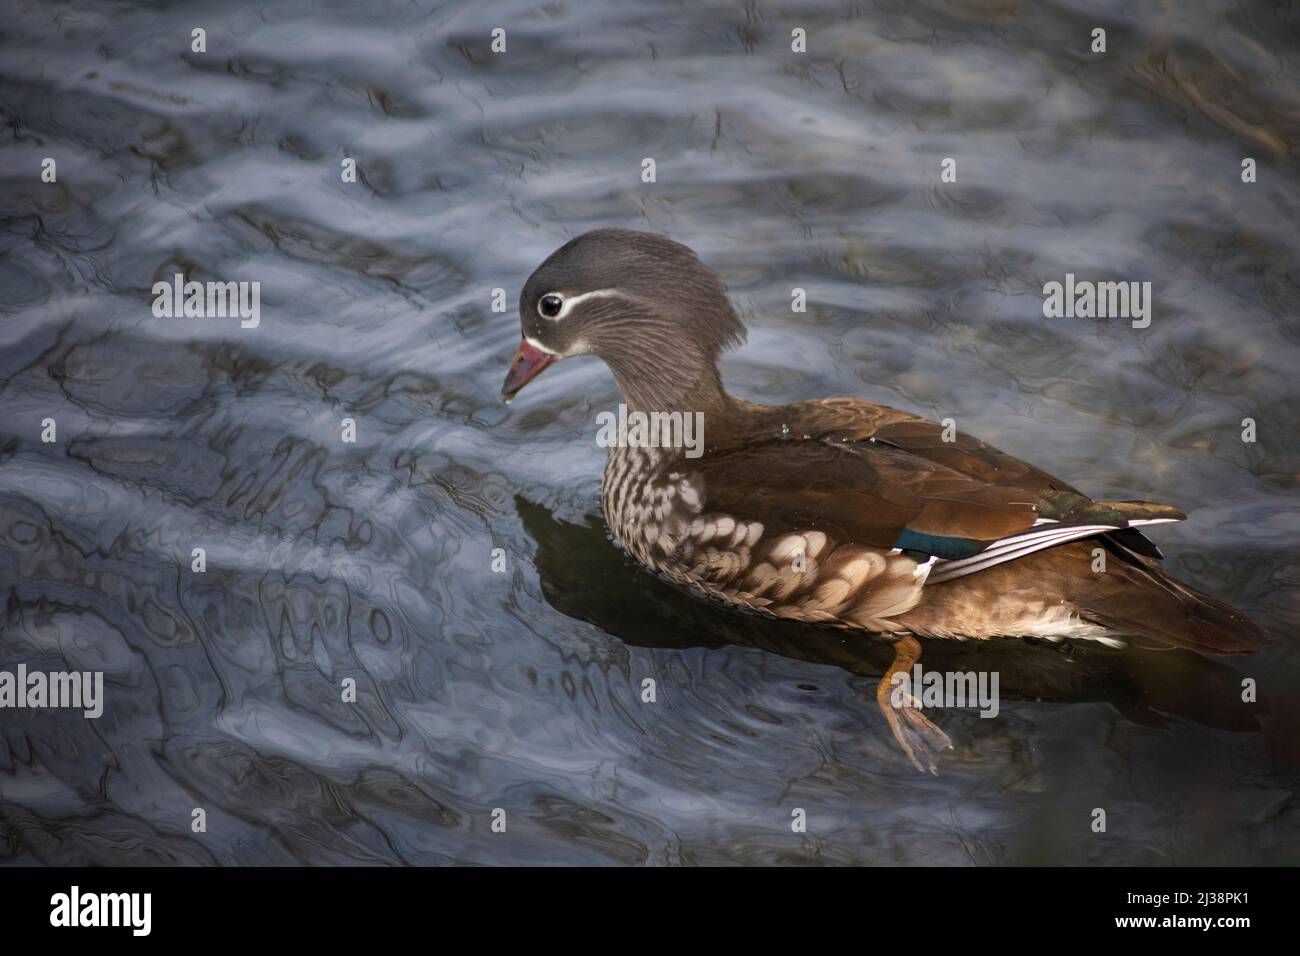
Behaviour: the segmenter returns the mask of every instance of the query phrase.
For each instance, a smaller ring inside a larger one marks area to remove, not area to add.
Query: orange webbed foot
[[[937,775],[939,758],[942,752],[953,748],[951,739],[922,713],[920,701],[894,679],[897,674],[908,674],[921,655],[921,646],[911,635],[901,638],[896,644],[894,661],[882,677],[876,692],[877,702],[898,743],[914,767],[919,771]]]

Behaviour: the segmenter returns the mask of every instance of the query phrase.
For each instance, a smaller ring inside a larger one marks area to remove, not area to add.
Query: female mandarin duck
[[[701,412],[704,425],[704,455],[691,458],[683,448],[610,447],[603,478],[602,503],[608,524],[621,545],[642,565],[741,609],[885,636],[895,641],[895,659],[877,688],[877,701],[905,754],[918,769],[936,772],[938,754],[952,743],[916,706],[893,706],[894,674],[910,671],[921,652],[916,637],[1091,639],[1117,645],[1122,634],[1214,654],[1244,653],[1262,646],[1268,635],[1242,614],[1163,573],[1159,550],[1137,528],[1186,517],[1169,505],[1094,501],[1063,481],[967,435],[945,442],[941,426],[900,410],[851,398],[827,398],[777,406],[754,404],[726,393],[717,368],[718,355],[746,335],[720,281],[687,247],[655,234],[604,228],[583,234],[556,250],[528,279],[520,299],[523,338],[502,389],[506,401],[557,358],[593,354],[609,365],[629,412]],[[1108,553],[1104,572],[1094,572],[1093,549]]]

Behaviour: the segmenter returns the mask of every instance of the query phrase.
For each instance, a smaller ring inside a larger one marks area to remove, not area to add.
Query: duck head
[[[648,410],[705,408],[724,397],[717,369],[717,356],[726,348],[744,340],[745,331],[716,275],[703,265],[689,247],[655,234],[621,229],[602,229],[585,233],[567,242],[544,261],[527,280],[520,297],[521,341],[502,388],[502,400],[510,402],[522,387],[560,358],[592,354],[607,363],[629,408]]]

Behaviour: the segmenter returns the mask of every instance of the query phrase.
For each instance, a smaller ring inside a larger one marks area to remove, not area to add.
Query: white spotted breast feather
[[[816,528],[781,527],[758,516],[703,510],[705,478],[680,459],[668,462],[653,449],[611,448],[604,475],[602,498],[607,521],[616,539],[642,564],[725,601],[779,617],[882,631],[895,629],[889,619],[916,606],[932,562],[922,563],[896,549],[874,548],[847,542]]]

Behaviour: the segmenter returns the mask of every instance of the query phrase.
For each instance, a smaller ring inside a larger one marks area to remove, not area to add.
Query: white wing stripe
[[[993,542],[988,548],[968,558],[949,560],[937,559],[925,583],[935,584],[977,572],[1056,545],[1110,531],[1119,530],[1116,526],[1096,525],[1061,526],[1049,519],[1039,519],[1034,529]],[[1173,522],[1179,519],[1166,518],[1130,519],[1129,527]]]

